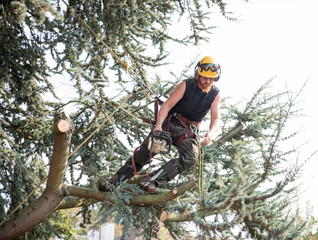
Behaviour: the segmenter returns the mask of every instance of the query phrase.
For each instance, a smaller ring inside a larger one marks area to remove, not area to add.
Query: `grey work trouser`
[[[170,180],[174,178],[177,174],[181,173],[189,169],[194,165],[198,158],[199,149],[198,145],[196,141],[193,137],[189,137],[185,138],[178,143],[176,143],[179,138],[187,133],[189,134],[188,130],[182,126],[181,126],[171,121],[170,122],[169,130],[174,146],[175,144],[179,154],[179,157],[171,160],[159,169],[151,173],[150,176],[158,175],[155,180],[155,182],[159,187],[165,184]],[[135,165],[137,171],[141,170],[143,166],[149,162],[150,153],[148,149],[148,145],[149,135],[143,142],[139,149],[135,152],[134,157]],[[163,129],[166,130],[167,120],[163,123]],[[161,173],[159,175],[157,174],[161,169]],[[152,154],[152,158],[153,156],[156,154]],[[127,162],[131,162],[131,158],[130,160]]]

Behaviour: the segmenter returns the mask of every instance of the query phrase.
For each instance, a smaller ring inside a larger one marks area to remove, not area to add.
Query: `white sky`
[[[213,32],[210,43],[197,47],[180,47],[170,46],[172,53],[169,60],[175,64],[167,68],[174,69],[183,68],[198,56],[201,58],[207,55],[216,57],[222,68],[222,78],[216,85],[221,89],[222,96],[229,96],[236,100],[248,99],[264,83],[271,78],[276,76],[273,85],[278,89],[283,91],[286,87],[291,90],[297,91],[309,77],[309,81],[302,95],[304,112],[308,116],[295,121],[295,129],[303,128],[302,139],[297,139],[299,144],[295,143],[295,147],[305,141],[310,141],[300,153],[300,160],[306,158],[318,148],[317,140],[318,128],[318,116],[316,108],[318,101],[317,85],[318,77],[318,35],[317,31],[318,19],[318,2],[314,0],[265,0],[254,0],[248,4],[242,0],[230,2],[229,9],[241,20],[237,22],[231,22],[221,18],[213,16],[212,20],[217,28]],[[318,178],[316,173],[318,169],[318,154],[305,166],[301,180],[303,184],[301,201],[302,205],[309,200],[314,207],[314,214],[318,218]],[[184,31],[181,23],[175,28]],[[217,12],[216,8],[213,12]]]

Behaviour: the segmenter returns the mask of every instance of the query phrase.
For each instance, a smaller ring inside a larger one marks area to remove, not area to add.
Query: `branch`
[[[98,202],[97,200],[93,199],[86,199],[70,196],[65,198],[64,198],[60,205],[59,204],[58,209],[68,209],[78,207],[86,207],[93,204]]]
[[[67,163],[68,153],[73,125],[71,120],[63,113],[59,113],[55,115],[54,124],[54,143],[52,159],[50,165],[50,170],[49,172],[47,186],[41,197],[19,212],[1,226],[0,231],[0,240],[5,240],[16,239],[39,224],[49,215],[56,210],[59,205],[64,198],[63,193],[61,188],[65,169]]]
[[[170,201],[183,194],[187,191],[193,188],[196,184],[194,179],[192,179],[184,183],[178,187],[170,191],[161,194],[141,195],[137,196],[133,196],[128,205],[145,205],[159,203],[164,203]],[[114,204],[117,200],[117,196],[113,193],[109,192],[102,192],[95,189],[73,186],[66,186],[65,189],[70,197],[71,196],[81,198],[88,198],[93,199],[99,201],[108,201]],[[79,200],[75,198],[72,204],[71,199],[60,206],[59,208],[74,207],[78,206],[84,203]]]
[[[194,221],[196,216],[203,218],[209,216],[210,216],[223,209],[225,209],[229,207],[229,206],[233,204],[234,199],[238,192],[239,186],[237,186],[230,196],[227,197],[224,201],[217,203],[212,207],[204,208],[199,210],[195,212],[191,211],[190,213],[189,211],[182,213],[169,213],[165,211],[161,213],[160,220],[162,221],[173,222],[177,222]]]
[[[61,190],[63,184],[63,180],[65,169],[66,169],[72,132],[73,132],[74,128],[72,121],[65,113],[57,113],[54,119],[54,142],[53,153],[51,161],[46,190],[51,191]]]
[[[266,159],[264,166],[265,169],[262,175],[257,182],[250,187],[247,191],[248,194],[251,194],[261,183],[265,181],[265,180],[268,176],[269,171],[271,166],[272,166],[274,158],[274,155],[276,144],[279,140],[280,135],[281,131],[281,125],[280,123],[277,127],[277,133],[276,133],[274,141],[270,144],[269,155],[268,157],[264,156],[264,159]],[[282,114],[280,111],[280,119],[283,119]],[[285,120],[286,122],[286,119]]]
[[[256,226],[255,226],[256,224],[260,226],[260,228],[266,229],[267,231],[280,238],[281,236],[281,234],[273,230],[269,225],[264,223],[252,216],[248,217],[250,218],[247,217],[246,216],[244,221],[248,229],[248,230],[252,236],[257,237],[258,235],[256,229],[255,231]]]
[[[143,196],[136,196],[131,199],[130,204],[132,205],[149,204],[160,203],[164,203],[172,200],[183,194],[187,191],[192,189],[196,184],[194,179],[189,180],[189,181],[182,184],[176,188],[168,192],[160,194],[156,194]]]
[[[244,126],[240,121],[235,127],[225,134],[211,145],[211,148],[217,148],[224,144],[227,141],[231,139],[241,131],[244,127]]]

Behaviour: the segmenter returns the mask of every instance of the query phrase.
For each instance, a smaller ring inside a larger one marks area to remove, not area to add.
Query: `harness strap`
[[[170,128],[170,121],[173,115],[174,114],[170,114],[168,118],[167,126],[166,131],[167,132],[169,132]]]
[[[196,126],[198,129],[200,126],[200,122],[192,121],[188,119],[180,114],[176,114],[176,116],[178,119],[183,125],[184,126],[188,129],[189,128],[187,124]]]
[[[192,136],[188,135],[190,134],[185,133],[185,134],[177,139],[176,144],[177,144],[183,140]]]
[[[155,119],[154,121],[156,124],[159,109],[159,102],[160,101],[156,100],[154,106]]]
[[[196,126],[197,128],[201,125],[200,124],[199,122],[192,121],[188,119],[180,114],[170,114],[168,118],[167,127],[166,131],[169,132],[170,127],[170,123],[172,116],[175,116],[179,121],[188,131],[188,133],[186,133],[182,136],[180,137],[176,140],[176,144],[177,144],[186,138],[192,137],[195,138],[196,136],[196,132],[195,134],[191,128],[190,128],[188,124]]]
[[[156,123],[157,117],[159,110],[159,105],[162,105],[163,103],[162,99],[161,101],[157,96],[154,104],[154,112],[155,116],[154,120],[152,120],[148,118],[142,118],[143,122],[150,123],[154,126]]]

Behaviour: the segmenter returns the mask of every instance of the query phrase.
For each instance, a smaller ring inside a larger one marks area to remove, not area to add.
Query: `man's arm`
[[[209,128],[208,132],[203,135],[204,139],[201,143],[201,146],[205,146],[209,144],[211,141],[213,136],[217,130],[218,126],[219,126],[220,116],[220,104],[221,100],[220,93],[218,93],[211,105],[211,116]]]
[[[157,130],[162,131],[162,125],[169,112],[183,96],[186,88],[186,82],[184,81],[182,81],[176,88],[167,100],[161,107],[157,117],[157,121],[154,130]]]

